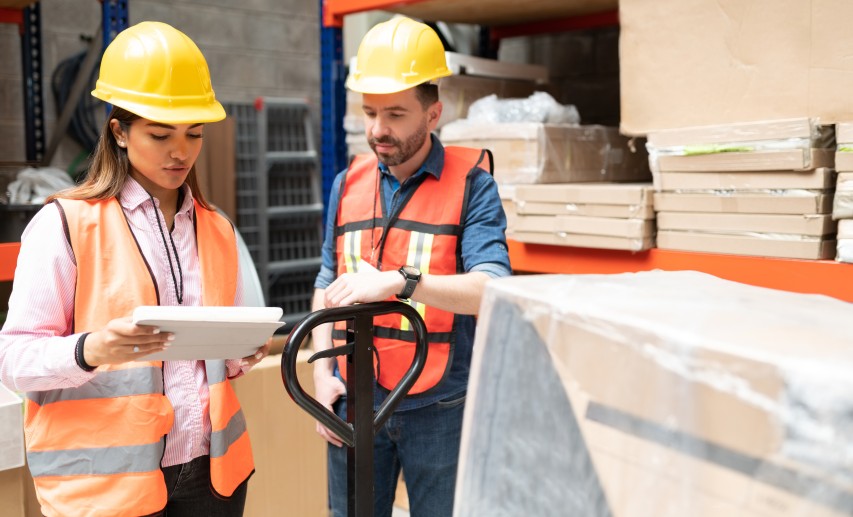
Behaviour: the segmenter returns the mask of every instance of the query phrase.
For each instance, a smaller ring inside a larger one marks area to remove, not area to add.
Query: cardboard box
[[[677,230],[702,232],[745,233],[753,233],[788,234],[818,237],[836,233],[836,223],[832,219],[831,215],[747,214],[682,212],[658,212],[657,219],[657,227],[661,230]]]
[[[684,172],[697,171],[701,172],[720,171],[738,172],[743,171],[773,171],[794,170],[799,171],[822,167],[835,168],[835,152],[830,149],[790,149],[783,150],[744,152],[727,152],[693,155],[660,155],[657,159],[659,170],[663,172]]]
[[[835,128],[836,140],[837,144],[840,146],[847,144],[853,144],[853,123],[849,122],[841,122],[836,124]]]
[[[739,191],[703,192],[659,192],[654,194],[654,207],[657,212],[711,212],[767,214],[826,214],[832,212],[833,196],[832,191],[815,191],[799,189],[789,190]]]
[[[0,471],[17,468],[25,465],[25,454],[23,424],[23,401],[17,394],[0,383]]]
[[[853,445],[848,429],[853,423],[849,409],[853,403],[853,356],[849,344],[853,329],[853,305],[824,296],[797,294],[744,285],[693,271],[671,272],[655,271],[612,275],[526,275],[489,282],[480,311],[464,423],[455,504],[455,516],[528,515],[566,515],[592,517],[840,517],[853,511],[851,459],[838,453]]]
[[[588,204],[535,202],[519,201],[516,206],[517,213],[527,215],[569,215],[616,218],[652,219],[656,216],[652,205]]]
[[[219,122],[205,124],[204,133],[204,144],[195,165],[200,186],[207,200],[223,211],[232,221],[237,222],[236,193],[235,122],[233,116]]]
[[[811,171],[801,172],[784,171],[727,173],[723,172],[663,172],[657,175],[658,189],[663,191],[684,190],[753,190],[776,189],[800,189],[823,190],[835,188],[835,172],[828,168],[820,168]]]
[[[777,144],[782,143],[793,144],[806,149],[814,146],[818,139],[819,133],[818,121],[802,117],[792,119],[762,120],[737,123],[725,123],[716,125],[680,127],[673,129],[664,129],[651,132],[648,136],[648,145],[657,149],[678,148],[695,151],[699,148],[717,146],[747,146],[752,148],[759,147],[764,143],[771,142]]]
[[[828,259],[835,256],[836,240],[825,240],[818,237],[780,238],[776,235],[759,234],[745,235],[666,230],[658,230],[657,235],[657,247],[663,249],[768,257],[800,259]]]
[[[853,218],[853,173],[839,173],[837,179],[836,188],[834,197],[833,216],[836,219]]]
[[[847,0],[760,0],[733,3],[722,0],[660,0],[651,5],[647,0],[623,0],[619,2],[620,42],[621,128],[624,134],[639,135],[670,128],[802,117],[818,118],[824,123],[853,120],[853,105],[850,101],[849,85],[853,72],[853,62],[849,58],[853,37],[847,29],[848,20],[853,19],[853,4]]]
[[[653,220],[594,217],[565,215],[550,216],[530,215],[518,215],[512,230],[519,232],[537,232],[574,234],[621,237],[632,239],[641,239],[652,236],[654,232],[655,225]]]
[[[847,151],[839,151],[841,150],[835,152],[835,167],[838,172],[849,172],[853,171],[853,152]]]
[[[15,469],[0,471],[0,501],[3,501],[4,510],[4,514],[13,517],[21,517],[25,515],[24,484],[29,476],[26,468],[20,468]],[[33,483],[30,477],[29,482]]]
[[[513,228],[516,222],[518,214],[517,205],[514,201],[505,199],[501,199],[501,203],[504,210],[507,221],[507,228],[508,230]]]
[[[288,515],[328,517],[327,499],[326,442],[315,432],[315,420],[295,404],[285,390],[281,375],[281,355],[272,355],[266,357],[247,374],[232,382],[242,406],[252,443],[256,471],[249,483],[245,512],[246,517],[271,517],[281,515],[284,507]],[[313,394],[313,366],[306,363],[311,352],[304,350],[299,352],[297,372],[301,384],[308,394]]]
[[[520,242],[561,246],[604,249],[624,250],[637,252],[652,249],[655,245],[654,237],[634,238],[597,235],[575,234],[561,232],[557,233],[517,231],[507,231],[507,238]]]
[[[648,181],[650,177],[646,150],[640,145],[633,145],[615,128],[595,125],[577,126],[528,122],[520,123],[477,123],[465,121],[459,121],[442,127],[441,139],[444,144],[490,149],[494,157],[494,178],[500,184],[514,184]]]
[[[853,219],[845,219],[838,221],[837,233],[838,239],[853,239]]]
[[[853,239],[848,239],[838,239],[837,244],[837,250],[836,261],[840,262],[849,263],[853,263]]]
[[[600,183],[596,184],[561,184],[539,185],[520,185],[515,188],[515,199],[520,202],[565,203],[650,206],[653,201],[653,190],[651,184],[647,183],[631,184],[615,184]]]

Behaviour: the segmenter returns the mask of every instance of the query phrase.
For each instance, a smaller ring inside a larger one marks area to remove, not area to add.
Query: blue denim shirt
[[[511,271],[505,236],[506,219],[497,190],[497,185],[487,171],[477,168],[472,179],[468,210],[461,239],[462,268],[465,272],[480,271],[494,278],[511,275]],[[415,409],[461,394],[466,390],[470,366],[476,319],[472,316],[457,316],[458,326],[452,366],[443,382],[428,392],[407,397],[400,403],[397,410]],[[389,212],[393,212],[408,190],[419,184],[417,177],[428,173],[440,178],[444,164],[445,151],[438,138],[432,135],[432,148],[422,166],[401,185],[384,164],[379,163],[382,195]],[[335,178],[329,198],[325,236],[322,252],[322,266],[315,282],[315,288],[324,289],[336,279],[336,266],[334,229],[338,205],[338,199],[343,175],[343,171]],[[388,393],[376,387],[373,399],[377,408]]]

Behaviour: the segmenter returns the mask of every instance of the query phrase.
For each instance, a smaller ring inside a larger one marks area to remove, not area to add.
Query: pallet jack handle
[[[376,433],[384,424],[415,383],[424,368],[428,351],[427,333],[424,321],[416,310],[408,304],[390,301],[367,303],[319,310],[310,314],[294,327],[286,341],[281,364],[283,382],[288,393],[296,404],[333,432],[349,447],[356,447],[356,433],[354,425],[343,420],[304,391],[296,375],[297,351],[313,329],[320,325],[344,320],[348,321],[347,345],[316,353],[310,358],[309,363],[320,357],[329,357],[347,354],[349,367],[351,357],[362,358],[363,364],[370,365],[370,379],[362,371],[361,380],[356,379],[358,372],[347,371],[348,396],[353,398],[352,387],[364,394],[366,386],[370,386],[369,398],[372,406],[373,372],[373,316],[395,313],[399,313],[408,319],[414,332],[416,344],[414,358],[407,372],[387,397],[373,416],[371,432]]]

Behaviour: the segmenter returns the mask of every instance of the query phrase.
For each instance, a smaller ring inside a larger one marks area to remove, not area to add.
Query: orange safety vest
[[[337,274],[358,272],[359,262],[367,262],[381,271],[394,271],[405,265],[415,266],[423,273],[435,275],[450,275],[462,273],[460,240],[466,215],[470,173],[477,167],[492,169],[488,151],[458,147],[446,147],[444,165],[439,179],[427,173],[417,179],[420,183],[408,198],[401,200],[397,213],[389,214],[382,200],[378,175],[378,161],[375,155],[363,155],[355,158],[342,180],[335,231],[336,241]],[[393,389],[408,369],[414,357],[415,339],[408,320],[398,313],[374,317],[374,342],[377,352],[374,356],[375,374],[379,385],[387,389]],[[424,319],[428,333],[429,350],[425,368],[409,393],[422,393],[439,384],[450,369],[454,350],[456,327],[453,313],[408,300]],[[333,334],[333,343],[338,346],[344,345],[346,322],[337,322]],[[338,356],[340,373],[345,376],[345,356]]]
[[[42,511],[46,516],[140,516],[162,511],[166,506],[167,492],[160,464],[165,448],[165,436],[173,425],[174,409],[164,394],[162,360],[99,366],[96,377],[80,387],[27,393],[25,427],[28,462]],[[101,330],[111,319],[128,316],[137,305],[159,305],[159,295],[153,275],[132,234],[118,200],[113,198],[101,201],[61,200],[57,202],[77,266],[73,332]],[[226,377],[225,361],[205,361],[210,397],[211,440],[210,447],[212,488],[223,497],[230,497],[236,488],[254,472],[250,442],[240,405]],[[229,221],[196,203],[194,212],[202,286],[202,305],[233,305],[238,275],[236,237]]]

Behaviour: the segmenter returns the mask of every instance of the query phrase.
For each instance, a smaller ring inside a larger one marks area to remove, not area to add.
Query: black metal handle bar
[[[416,344],[415,355],[409,369],[397,385],[390,393],[375,414],[373,424],[374,432],[379,430],[414,384],[424,368],[428,350],[427,333],[424,321],[416,310],[408,304],[393,301],[358,304],[352,306],[324,309],[311,313],[293,328],[285,344],[281,365],[283,381],[287,391],[295,403],[332,431],[349,447],[355,447],[354,428],[305,392],[300,384],[296,374],[296,364],[299,347],[314,328],[325,323],[362,318],[367,318],[390,313],[399,313],[409,320],[415,335]],[[369,346],[373,346],[371,338]]]

